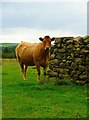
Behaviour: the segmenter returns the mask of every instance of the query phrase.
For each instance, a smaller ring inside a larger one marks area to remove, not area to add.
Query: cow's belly
[[[28,59],[22,58],[21,61],[23,64],[30,66],[34,66],[34,61],[32,59]]]
[[[34,63],[33,56],[29,54],[25,55],[27,54],[23,54],[21,57],[22,64],[23,63],[26,65],[30,66],[34,66],[35,64]]]
[[[26,65],[30,66],[34,66],[35,65],[33,60],[31,59],[26,60],[28,59],[22,59],[22,63],[24,63]]]

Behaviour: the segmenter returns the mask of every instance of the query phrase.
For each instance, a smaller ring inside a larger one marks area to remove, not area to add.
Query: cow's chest
[[[49,59],[48,58],[44,58],[39,61],[41,67],[44,67],[48,65]]]
[[[39,54],[36,54],[36,51],[35,54],[33,56],[35,64],[39,64],[40,66],[45,67],[48,65],[49,59],[49,52],[47,53],[40,51]]]

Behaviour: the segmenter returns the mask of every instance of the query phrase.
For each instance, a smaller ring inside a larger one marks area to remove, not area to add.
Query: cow
[[[44,73],[44,81],[46,78],[46,71],[49,63],[50,55],[51,41],[52,41],[56,38],[52,37],[54,38],[51,38],[48,36],[43,37],[45,38],[40,37],[39,40],[42,42],[36,43],[22,42],[17,46],[15,52],[16,50],[16,56],[18,61],[20,65],[21,71],[22,71],[24,80],[26,80],[26,75],[27,67],[30,66],[36,66],[36,67],[38,74],[38,79],[40,82],[40,66],[43,67]]]

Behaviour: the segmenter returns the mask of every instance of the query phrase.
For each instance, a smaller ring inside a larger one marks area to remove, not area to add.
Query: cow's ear
[[[43,41],[43,38],[40,37],[39,40],[42,41]]]
[[[51,41],[54,41],[55,39],[55,37],[51,38]]]

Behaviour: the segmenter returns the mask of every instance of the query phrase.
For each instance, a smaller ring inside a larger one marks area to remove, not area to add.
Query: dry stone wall
[[[52,52],[49,64],[49,68],[48,73],[49,77],[55,77],[61,79],[70,79],[76,81],[76,82],[89,83],[89,36],[82,37],[78,36],[79,37],[66,37],[56,38],[55,40],[53,52]]]

